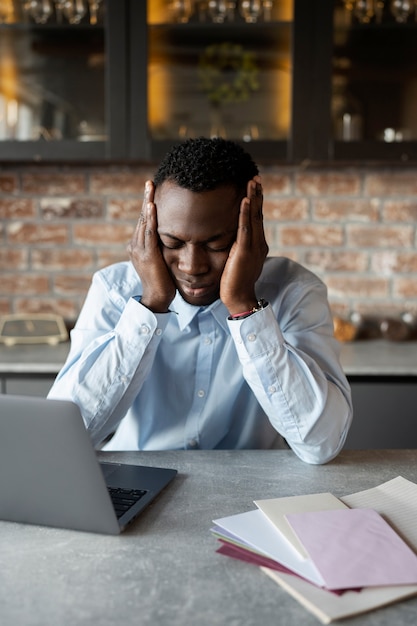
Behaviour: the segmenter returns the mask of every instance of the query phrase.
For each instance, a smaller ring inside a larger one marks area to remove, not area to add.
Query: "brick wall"
[[[366,315],[381,314],[397,315],[405,311],[417,312],[417,168],[392,169],[368,168],[309,169],[269,166],[261,168],[264,183],[266,232],[271,254],[282,254],[297,260],[317,273],[328,286],[330,301],[335,314],[346,317],[354,310]],[[1,272],[0,313],[23,312],[57,312],[70,324],[76,319],[94,271],[110,263],[127,258],[125,250],[140,209],[144,180],[152,176],[153,168],[138,166],[8,166],[0,167],[0,266]]]

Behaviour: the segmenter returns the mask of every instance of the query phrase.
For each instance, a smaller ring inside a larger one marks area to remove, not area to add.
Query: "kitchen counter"
[[[51,346],[47,344],[17,344],[13,346],[0,345],[0,393],[46,396],[55,378],[65,361],[70,347],[69,341]]]
[[[365,340],[342,344],[341,360],[345,373],[349,376],[417,376],[417,341],[395,342],[383,340]]]
[[[55,376],[63,365],[69,351],[70,344],[68,341],[54,345],[42,344],[17,344],[13,346],[7,346],[0,343],[0,374],[49,374]]]
[[[346,449],[404,448],[417,447],[417,422],[415,408],[417,401],[417,341],[403,342],[391,342],[383,340],[365,340],[341,344],[341,362],[351,385],[354,416],[354,420],[345,444]],[[47,396],[58,372],[64,363],[70,347],[69,341],[54,346],[34,344],[30,345],[0,346],[0,392],[19,395]],[[398,415],[398,407],[402,407],[401,415]]]
[[[399,342],[391,342],[383,340],[364,340],[341,344],[341,361],[347,376],[369,375],[374,376],[417,376],[417,341]],[[64,362],[69,350],[69,341],[52,346],[40,344],[7,346],[0,344],[0,374],[49,374],[56,375]]]

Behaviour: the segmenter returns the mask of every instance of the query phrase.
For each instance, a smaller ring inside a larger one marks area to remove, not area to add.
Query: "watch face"
[[[5,343],[11,345],[18,343],[56,343],[68,339],[67,331],[63,320],[60,316],[52,315],[10,315],[4,316],[0,319],[0,340]]]

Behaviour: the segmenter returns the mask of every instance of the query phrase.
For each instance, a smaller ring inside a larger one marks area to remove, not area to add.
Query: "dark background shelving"
[[[98,162],[156,162],[179,137],[155,138],[148,124],[148,60],[151,43],[157,34],[163,52],[168,45],[175,52],[172,60],[185,64],[194,62],[199,50],[210,44],[228,41],[239,43],[249,50],[258,51],[261,69],[273,69],[283,62],[286,52],[277,60],[277,50],[288,51],[288,70],[291,74],[290,126],[286,137],[272,139],[265,137],[250,142],[254,157],[267,162],[304,163],[400,163],[417,161],[417,136],[406,136],[404,141],[381,141],[381,133],[387,125],[402,128],[400,112],[404,98],[404,84],[417,76],[417,23],[398,24],[385,13],[382,24],[334,24],[334,9],[341,4],[332,0],[294,0],[293,22],[276,21],[247,24],[241,19],[235,23],[216,24],[192,22],[185,24],[147,24],[147,3],[133,0],[107,0],[104,22],[99,26],[82,25],[65,27],[61,25],[0,24],[0,50],[10,34],[30,32],[37,52],[50,59],[51,66],[66,54],[79,56],[82,71],[82,55],[102,51],[104,58],[104,84],[100,84],[99,69],[95,78],[84,81],[64,72],[59,79],[71,90],[76,88],[79,111],[88,109],[96,96],[99,127],[105,129],[90,141],[80,141],[75,129],[69,129],[62,141],[0,141],[0,159],[9,161]],[[345,80],[353,96],[361,103],[364,122],[363,137],[356,141],[341,141],[333,136],[332,101],[335,76]],[[45,68],[44,77],[52,87],[54,80],[50,71]],[[259,119],[265,118],[265,112],[258,110]]]

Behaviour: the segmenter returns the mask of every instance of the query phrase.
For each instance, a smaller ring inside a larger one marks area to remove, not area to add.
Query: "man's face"
[[[205,192],[195,193],[178,186],[170,181],[166,181],[155,191],[155,202],[157,210],[158,230],[162,254],[178,290],[186,302],[196,306],[203,306],[214,302],[219,296],[221,276],[237,233],[240,199],[234,187],[228,186]]]

